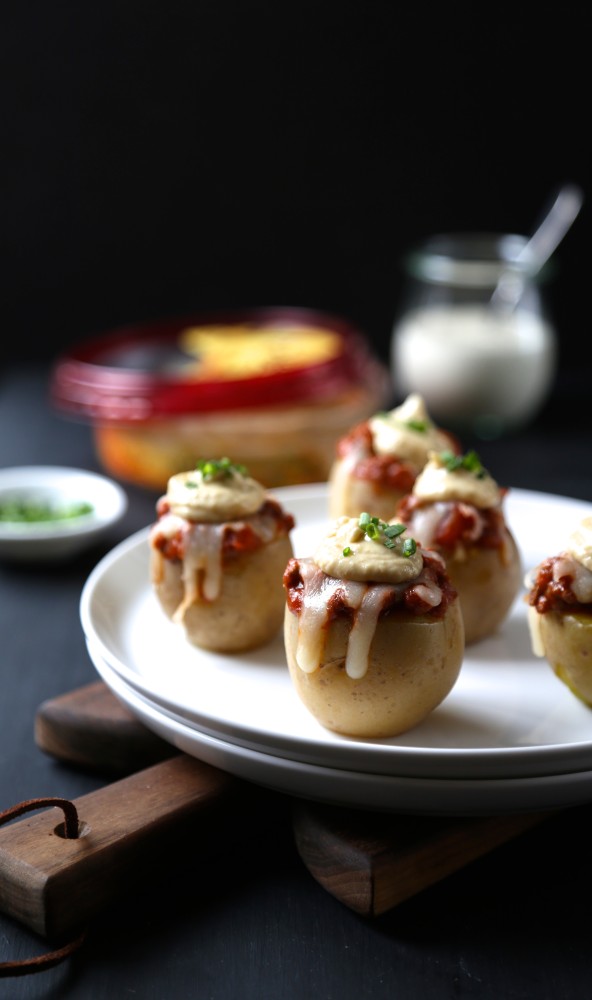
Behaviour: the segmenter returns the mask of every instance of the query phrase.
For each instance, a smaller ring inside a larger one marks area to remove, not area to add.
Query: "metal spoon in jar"
[[[525,280],[535,277],[549,259],[574,222],[579,213],[583,203],[583,192],[576,184],[567,184],[562,187],[542,222],[519,253],[500,277],[490,300],[492,307],[512,311],[516,306],[522,293]]]

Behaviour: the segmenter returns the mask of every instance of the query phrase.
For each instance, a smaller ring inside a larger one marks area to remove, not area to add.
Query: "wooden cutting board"
[[[162,858],[162,839],[207,810],[215,824],[217,806],[232,810],[235,800],[253,787],[178,751],[144,727],[112,693],[101,680],[41,704],[36,715],[34,738],[39,749],[66,763],[115,776],[118,780],[74,801],[80,834],[68,839],[54,806],[0,828],[0,909],[48,938],[71,934],[89,921],[152,857]],[[373,813],[292,800],[294,844],[307,870],[326,890],[355,912],[367,917],[381,914],[545,819],[550,813],[530,813],[483,817],[437,818]]]

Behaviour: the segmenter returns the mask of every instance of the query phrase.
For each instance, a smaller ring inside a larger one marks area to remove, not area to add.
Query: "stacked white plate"
[[[340,736],[321,727],[299,700],[288,674],[281,634],[267,646],[243,655],[210,654],[187,643],[183,629],[164,616],[150,583],[148,527],[125,540],[99,562],[85,584],[79,610],[90,656],[99,674],[115,694],[147,726],[181,750],[240,777],[292,795],[349,807],[433,815],[469,815],[559,808],[592,800],[592,711],[557,680],[547,662],[532,655],[524,591],[517,598],[511,613],[497,635],[467,648],[459,680],[447,699],[419,726],[400,737],[386,740],[359,740]],[[592,508],[583,501],[515,489],[506,497],[506,517],[521,549],[525,570],[563,549],[569,533]],[[328,524],[326,486],[316,485],[273,491],[284,507],[295,515],[294,547],[297,555],[309,555]]]

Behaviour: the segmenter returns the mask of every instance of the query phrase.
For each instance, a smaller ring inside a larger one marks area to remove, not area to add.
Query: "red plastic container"
[[[391,387],[388,372],[374,355],[362,333],[342,319],[311,310],[271,308],[194,315],[156,323],[126,327],[84,342],[57,360],[52,375],[51,394],[55,406],[70,416],[92,424],[98,457],[109,474],[157,490],[164,490],[169,476],[194,467],[198,458],[227,456],[246,465],[251,475],[268,487],[325,481],[333,460],[336,442],[349,427],[386,405]]]

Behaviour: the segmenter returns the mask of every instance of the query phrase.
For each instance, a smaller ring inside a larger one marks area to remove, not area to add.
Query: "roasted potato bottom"
[[[284,639],[289,670],[293,684],[303,703],[322,725],[328,729],[349,736],[367,738],[383,738],[404,733],[426,718],[451,691],[459,675],[464,651],[464,631],[459,601],[454,601],[442,620],[413,619],[397,620],[386,618],[379,620],[371,646],[367,673],[360,679],[352,679],[345,671],[344,664],[350,628],[346,621],[334,621],[327,628],[322,665],[312,673],[305,673],[296,663],[299,618],[286,607],[284,622]]]
[[[328,484],[329,517],[334,518],[342,516],[357,517],[364,511],[387,521],[393,518],[398,503],[405,494],[401,491],[386,488],[377,483],[357,478],[349,471],[347,463],[338,458],[331,468]]]
[[[573,614],[564,614],[553,611],[538,615],[541,642],[545,652],[545,656],[557,677],[580,699],[592,708],[592,616]]]
[[[506,555],[502,557],[498,549],[471,548],[466,551],[466,557],[462,559],[454,557],[446,558],[447,569],[452,583],[459,595],[464,623],[466,646],[493,634],[507,616],[521,587],[523,578],[521,558],[514,537],[509,533]]]
[[[286,565],[293,553],[291,540],[285,536],[263,546],[253,552],[242,554],[224,564],[221,590],[217,600],[193,603],[185,611],[181,624],[189,641],[198,647],[217,652],[240,652],[255,648],[269,641],[281,630],[285,600],[282,578]],[[162,579],[154,584],[156,594],[167,616],[172,619],[184,596],[181,563],[164,559]]]

